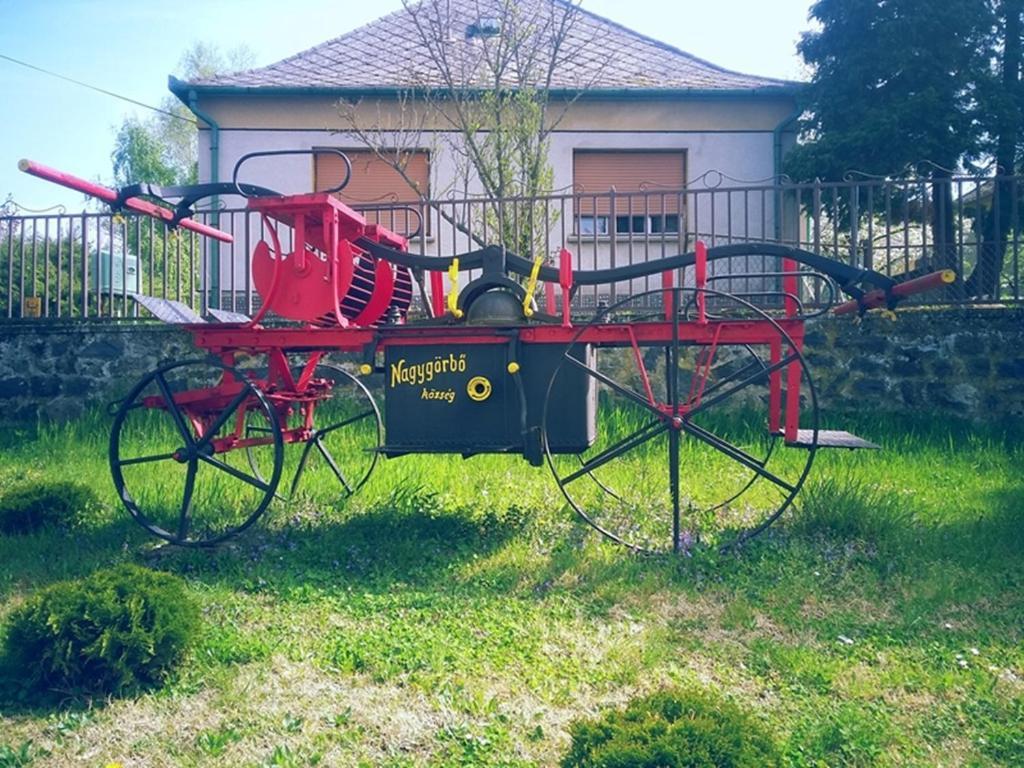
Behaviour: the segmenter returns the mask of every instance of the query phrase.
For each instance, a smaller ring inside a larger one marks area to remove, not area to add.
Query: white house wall
[[[759,214],[761,200],[748,198],[746,211],[737,197],[730,211],[722,193],[716,193],[713,205],[710,189],[769,183],[774,172],[772,130],[597,130],[556,132],[551,138],[550,156],[555,189],[572,190],[573,152],[578,149],[648,149],[685,151],[688,189],[695,193],[688,197],[687,232],[743,232],[752,237],[771,237],[775,227],[770,197],[765,199],[765,210]],[[310,149],[314,147],[360,147],[360,143],[349,135],[328,130],[286,129],[240,129],[228,127],[220,131],[219,179],[230,180],[237,159],[249,152],[285,149]],[[287,194],[311,192],[313,181],[313,157],[297,155],[254,160],[244,168],[239,180],[262,185]],[[575,238],[569,232],[562,243],[561,227],[555,227],[549,245],[552,253],[564,246],[576,253],[582,268],[597,268],[623,264],[641,258],[640,236],[610,238]],[[248,281],[248,259],[244,252],[244,226],[236,232],[236,246],[220,246],[220,284],[223,290],[242,290]],[[431,149],[432,191],[444,188],[456,172],[455,161],[444,140],[452,135],[429,134],[426,149]],[[464,236],[454,236],[450,228],[442,227],[434,236],[413,246],[425,253],[443,255],[470,249],[471,245]],[[209,130],[200,132],[200,180],[210,179]],[[654,253],[672,255],[685,249],[685,242],[657,242]],[[250,227],[250,247],[260,239],[259,224],[254,220]],[[225,201],[232,207],[243,204],[233,199]],[[744,271],[757,265],[743,264],[739,269]]]

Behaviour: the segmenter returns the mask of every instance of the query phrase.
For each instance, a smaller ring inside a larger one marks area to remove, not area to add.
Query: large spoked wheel
[[[765,360],[749,345],[743,345],[741,349],[730,349],[713,361],[708,372],[708,380],[713,383],[732,380],[738,376],[751,374],[767,367]],[[602,475],[608,472],[608,468],[602,469],[590,469],[583,455],[577,453],[577,460],[588,476],[606,493],[617,499],[622,499],[611,486],[602,480]],[[754,471],[750,471],[748,481],[737,489],[731,496],[723,499],[710,511],[714,511],[731,503],[750,488],[761,476]],[[772,453],[782,440],[778,435],[773,435],[768,445],[758,453],[762,465],[767,464]],[[661,351],[653,348],[647,351],[648,356],[653,352],[657,353]]]
[[[114,485],[126,508],[139,524],[158,537],[174,544],[196,547],[216,544],[249,528],[272,502],[283,468],[283,442],[274,408],[256,385],[239,370],[212,358],[181,361],[162,366],[142,378],[120,405],[114,420],[108,452]],[[268,431],[247,441],[244,424],[255,413]],[[267,475],[259,476],[250,471],[245,453],[258,452]]]
[[[281,418],[281,431],[305,430],[305,438],[296,441],[285,466],[292,478],[288,491],[289,497],[294,497],[302,484],[315,495],[323,495],[334,500],[344,499],[354,494],[368,481],[378,462],[383,435],[383,424],[379,410],[371,393],[362,381],[338,366],[330,363],[319,363],[310,374],[297,365],[291,373],[299,385],[295,392],[275,391],[270,393],[270,399],[283,398],[293,404]],[[272,428],[259,411],[251,411],[247,420],[246,434],[252,436],[268,433]],[[270,471],[258,449],[248,450],[249,465],[255,475],[262,478]]]
[[[604,310],[579,329],[552,376],[544,406],[543,427],[545,449],[550,468],[569,505],[586,522],[609,539],[641,552],[687,552],[698,546],[730,548],[764,531],[792,504],[810,470],[817,447],[818,404],[810,372],[800,347],[779,321],[740,297],[707,289],[679,288],[632,296]],[[567,390],[556,386],[561,377],[579,377],[597,389],[598,407],[597,440],[583,455],[563,456],[550,450],[549,423],[556,425],[559,406],[551,393]],[[670,331],[669,338],[595,350],[585,344],[590,330],[611,320],[650,322],[649,301],[659,295],[675,305],[657,321]],[[802,422],[801,447],[787,447],[769,412],[786,403],[788,384],[799,399]],[[718,318],[698,327],[685,311],[698,292]]]

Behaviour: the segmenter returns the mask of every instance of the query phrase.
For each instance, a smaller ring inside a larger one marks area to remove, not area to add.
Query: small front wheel
[[[213,545],[245,530],[259,518],[274,498],[283,465],[283,442],[275,411],[259,388],[239,370],[213,358],[184,360],[163,365],[142,378],[121,403],[113,423],[109,448],[110,468],[117,493],[134,519],[155,536],[175,544],[192,547]],[[254,413],[268,428],[260,436],[246,436],[245,424]],[[261,465],[269,470],[261,477],[253,473],[246,457],[254,452],[261,453]]]

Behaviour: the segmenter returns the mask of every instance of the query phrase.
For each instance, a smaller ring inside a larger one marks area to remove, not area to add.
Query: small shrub
[[[54,584],[40,591],[10,615],[4,650],[6,666],[18,671],[20,683],[25,690],[55,689],[88,692],[122,693],[156,684],[179,662],[198,631],[199,612],[180,578],[128,564],[98,572],[80,580]]]
[[[661,692],[646,698],[634,700],[623,710],[610,711],[596,721],[582,721],[571,725],[572,746],[560,765],[564,768],[677,768],[769,768],[779,765],[779,755],[773,740],[761,724],[743,711],[739,706],[708,691],[688,690]]]
[[[801,493],[791,524],[794,529],[805,534],[818,534],[845,539],[858,539],[877,542],[887,540],[899,534],[911,521],[911,515],[906,506],[907,500],[850,477],[829,477],[808,484]]]
[[[75,483],[63,481],[19,486],[0,497],[0,534],[19,534],[32,532],[44,527],[57,524],[71,524],[77,516],[98,506],[98,500],[91,488]]]

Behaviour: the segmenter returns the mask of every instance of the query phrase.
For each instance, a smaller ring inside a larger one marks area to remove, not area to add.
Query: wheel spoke
[[[341,472],[330,453],[320,440],[319,435],[312,441],[330,468],[349,494],[354,492],[352,488]]]
[[[673,551],[678,553],[681,544],[680,535],[680,499],[679,476],[679,432],[674,429],[669,432],[668,448],[669,468],[669,487],[672,503],[673,512],[672,523]]]
[[[308,458],[312,447],[312,441],[307,441],[304,445],[302,453],[291,484],[289,495],[294,496],[299,485],[300,479],[306,467]]]
[[[751,456],[741,449],[703,428],[687,420],[682,423],[682,429],[689,434],[714,448],[735,461],[742,464],[779,487],[791,493],[796,490],[794,486],[766,469],[761,461]]]
[[[333,425],[329,426],[318,431],[318,436],[321,437],[328,434],[333,431],[339,429],[375,415],[375,411],[371,409]]]
[[[677,416],[679,411],[678,375],[679,357],[679,309],[678,305],[679,293],[673,290],[671,305],[673,318],[672,331],[672,340],[669,350],[668,370],[669,374],[668,387],[668,401],[671,407],[672,416]]]
[[[267,493],[271,492],[272,488],[269,484],[263,481],[210,456],[200,454],[199,458],[203,461],[220,470],[235,477],[240,480],[253,486],[262,491]]]
[[[240,392],[235,396],[217,418],[204,433],[196,447],[200,449],[208,445],[210,441],[219,431],[227,421],[231,415],[249,396],[250,385],[246,384],[242,388]]]
[[[191,430],[187,427],[183,417],[179,409],[168,384],[162,373],[157,373],[155,378],[168,410],[187,446],[191,446],[195,443]]]
[[[124,466],[147,463],[166,460],[175,458],[175,453],[158,454],[147,456],[136,457],[125,459],[117,459],[119,466]]]
[[[599,381],[605,384],[616,392],[638,404],[660,417],[663,415],[657,406],[638,393],[619,384],[606,375],[587,365],[581,361],[566,353],[564,357],[567,361],[580,368]]]
[[[793,353],[774,364],[767,366],[751,376],[747,377],[718,395],[709,399],[703,399],[700,404],[689,411],[688,416],[689,418],[725,400],[740,391],[764,378],[773,372],[799,360],[799,353]]]
[[[562,485],[566,485],[598,468],[667,430],[668,426],[660,422],[652,422],[606,449],[596,456],[584,463],[582,467],[561,480]]]
[[[188,466],[186,477],[182,503],[179,516],[177,535],[179,540],[184,540],[187,536],[191,518],[191,513],[192,499],[198,466],[197,460],[190,460]]]

